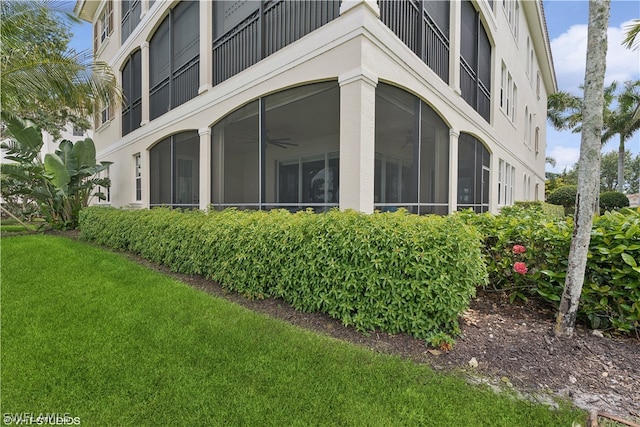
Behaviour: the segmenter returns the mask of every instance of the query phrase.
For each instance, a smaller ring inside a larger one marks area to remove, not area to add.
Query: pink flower
[[[526,248],[524,246],[520,245],[514,245],[513,248],[513,253],[516,254],[521,254],[525,252],[526,250]]]
[[[528,270],[525,263],[523,262],[515,262],[513,268],[514,266],[514,271],[520,274],[526,274]]]

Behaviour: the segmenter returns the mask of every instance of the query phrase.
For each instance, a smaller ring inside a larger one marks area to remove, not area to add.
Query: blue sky
[[[577,95],[582,95],[579,87],[584,81],[588,11],[588,0],[543,0],[554,62],[559,89],[568,91]],[[640,19],[640,0],[612,0],[608,35],[609,41],[605,85],[614,80],[620,82],[640,79],[640,50],[632,51],[624,48],[620,45],[626,25],[633,19]],[[560,172],[565,168],[570,169],[579,158],[580,135],[569,132],[559,132],[547,126],[547,155],[556,159],[557,163],[556,167],[547,166],[548,171]],[[92,32],[90,23],[74,26],[74,38],[71,45],[77,50],[90,49],[92,44]],[[626,143],[626,147],[636,154],[640,153],[640,132],[638,132]],[[618,140],[615,138],[604,147],[603,152],[617,151]]]
[[[588,11],[588,4],[586,0],[576,1],[544,0],[544,5],[557,80],[559,89],[568,91],[577,95],[583,94],[579,87],[584,81]],[[605,78],[605,85],[614,81],[621,82],[640,79],[640,51],[628,50],[620,45],[626,27],[632,19],[640,19],[640,2],[636,0],[611,1],[611,10],[608,34],[607,68]],[[571,169],[579,157],[580,135],[569,132],[558,132],[547,125],[547,155],[556,159],[557,163],[555,169],[547,164],[547,171],[561,172],[564,168]],[[626,141],[625,146],[635,154],[640,153],[640,132],[636,132],[632,138]],[[619,140],[615,136],[603,149],[603,153],[617,151]]]

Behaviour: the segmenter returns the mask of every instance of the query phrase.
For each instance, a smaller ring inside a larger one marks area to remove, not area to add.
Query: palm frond
[[[629,49],[636,50],[640,48],[640,19],[634,19],[633,23],[628,25],[625,29],[626,33],[625,37],[622,42],[622,45]]]

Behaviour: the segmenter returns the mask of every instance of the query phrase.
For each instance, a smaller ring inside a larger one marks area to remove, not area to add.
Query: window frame
[[[134,183],[134,187],[135,191],[134,200],[138,202],[142,201],[142,167],[141,154],[139,153],[134,156],[134,172],[135,176]]]

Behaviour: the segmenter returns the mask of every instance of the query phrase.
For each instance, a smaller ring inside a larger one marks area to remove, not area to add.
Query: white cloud
[[[580,152],[579,148],[559,145],[557,146],[548,148],[547,152],[547,156],[556,159],[556,166],[552,168],[548,165],[546,169],[556,172],[562,172],[566,168],[567,171],[573,168],[573,167],[578,160]]]
[[[587,40],[587,25],[573,25],[565,32],[551,42],[554,64],[560,90],[567,90],[578,95],[581,91],[577,88],[584,82],[584,76],[586,60]],[[633,21],[629,20],[618,27],[609,27],[608,34],[607,69],[606,68],[605,85],[615,81],[622,82],[633,79],[637,79],[640,74],[640,59],[637,51],[627,49],[621,45],[625,32],[625,28]]]

